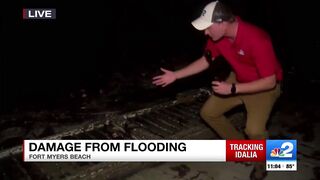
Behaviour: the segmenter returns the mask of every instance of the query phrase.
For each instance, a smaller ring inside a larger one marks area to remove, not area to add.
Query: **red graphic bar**
[[[226,140],[226,161],[243,161],[252,162],[265,161],[266,159],[266,141],[264,140]]]

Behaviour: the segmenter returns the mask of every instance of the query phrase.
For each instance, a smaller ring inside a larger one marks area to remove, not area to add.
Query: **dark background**
[[[183,57],[190,62],[201,55],[205,39],[202,33],[194,29],[190,23],[194,19],[199,15],[204,5],[210,1],[204,0],[139,0],[131,1],[127,0],[91,1],[76,1],[29,0],[25,1],[7,1],[1,3],[1,59],[0,63],[1,81],[1,112],[10,111],[21,103],[32,102],[36,99],[42,99],[46,101],[62,96],[75,89],[88,88],[98,88],[108,83],[112,73],[117,72],[123,73],[130,72],[140,73],[164,64],[166,59]],[[308,89],[306,82],[319,83],[320,79],[320,72],[316,65],[319,58],[318,53],[320,49],[319,30],[317,23],[318,13],[315,6],[307,1],[271,0],[224,0],[234,11],[244,19],[261,27],[269,32],[274,43],[274,47],[285,72],[285,78],[292,78],[296,83],[293,87],[299,89]],[[57,20],[22,20],[22,8],[55,8],[57,12]]]

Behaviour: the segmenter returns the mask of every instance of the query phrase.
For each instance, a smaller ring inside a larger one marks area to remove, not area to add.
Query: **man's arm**
[[[275,87],[276,85],[276,75],[272,75],[258,80],[247,83],[242,83],[236,84],[236,93],[255,93],[264,91],[269,90]]]
[[[180,79],[183,78],[199,73],[203,71],[209,67],[209,65],[205,58],[205,56],[202,56],[202,57],[192,63],[184,68],[176,71],[174,73],[176,77],[176,79]]]
[[[271,76],[266,77],[258,80],[247,83],[237,83],[236,86],[236,94],[252,93],[256,93],[269,90],[275,87],[276,85],[276,77],[275,75],[271,75]],[[231,94],[231,90],[232,84],[225,82],[213,81],[212,83],[214,92],[219,93],[217,94],[227,95]]]

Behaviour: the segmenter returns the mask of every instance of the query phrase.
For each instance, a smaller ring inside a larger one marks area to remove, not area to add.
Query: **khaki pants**
[[[220,97],[222,96],[213,95],[206,101],[201,110],[200,114],[203,119],[224,139],[245,139],[245,136],[240,132],[228,121],[223,114],[238,105],[244,104],[247,111],[247,118],[246,123],[245,132],[250,139],[265,139],[269,136],[266,130],[266,125],[273,106],[275,102],[280,95],[280,85],[278,84],[274,89],[268,91],[252,94],[244,94],[232,96]],[[234,73],[232,73],[227,80],[227,82],[236,82]]]

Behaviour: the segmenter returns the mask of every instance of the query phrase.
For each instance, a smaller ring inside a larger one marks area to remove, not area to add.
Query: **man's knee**
[[[207,121],[209,120],[213,120],[221,116],[221,114],[214,111],[214,108],[209,108],[205,106],[203,106],[200,111],[200,115],[203,119]]]
[[[204,107],[202,107],[200,111],[200,114],[201,118],[205,120],[209,118],[209,114],[208,110]]]

